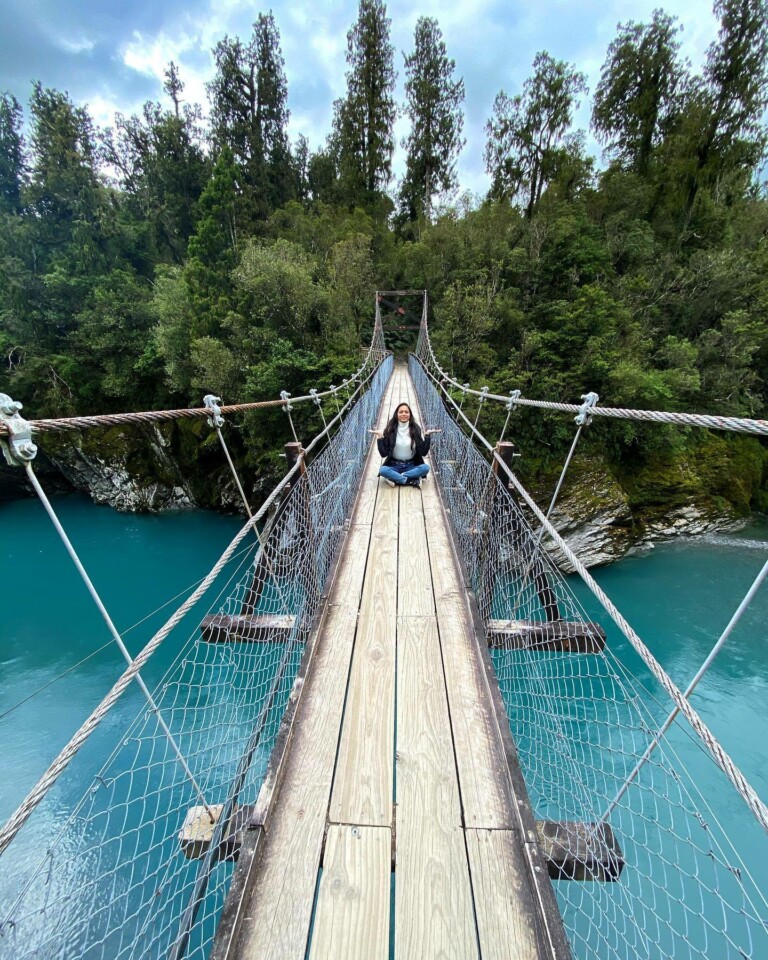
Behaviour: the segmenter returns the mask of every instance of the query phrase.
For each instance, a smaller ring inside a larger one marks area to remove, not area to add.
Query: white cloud
[[[94,41],[85,37],[75,38],[58,37],[54,40],[60,48],[69,53],[78,54],[85,52],[89,52],[93,50],[95,45]]]
[[[591,91],[596,86],[607,49],[619,21],[648,21],[660,0],[502,0],[459,0],[446,5],[443,0],[388,0],[398,78],[396,99],[404,102],[403,53],[412,50],[414,26],[419,15],[437,18],[450,56],[456,61],[456,74],[466,79],[465,133],[468,143],[458,165],[462,187],[481,192],[488,188],[482,158],[485,141],[484,125],[490,114],[494,96],[501,87],[516,93],[529,74],[536,51],[544,49],[587,73]],[[80,0],[77,23],[64,4],[52,37],[53,25],[38,21],[37,27],[66,54],[88,58],[93,93],[82,94],[98,123],[111,123],[114,110],[131,113],[141,106],[131,101],[138,93],[127,94],[126,73],[152,81],[130,85],[132,90],[155,90],[150,95],[162,100],[163,75],[170,59],[179,64],[187,101],[207,106],[205,83],[213,74],[212,48],[224,35],[248,37],[258,10],[251,0],[185,0],[184,7],[169,2],[144,17],[141,6],[132,8],[130,22],[110,21],[113,40],[96,32],[104,27],[102,0]],[[346,32],[357,17],[357,0],[327,0],[321,5],[274,0],[273,8],[285,59],[291,115],[290,133],[293,140],[301,132],[309,137],[313,150],[322,145],[331,125],[333,100],[345,93]],[[716,36],[717,25],[708,0],[665,0],[664,9],[680,18],[682,51],[699,70],[708,46]],[[588,127],[590,104],[587,99],[577,114],[577,126]],[[408,133],[407,119],[399,118],[396,131],[398,141]],[[401,176],[404,158],[398,146],[394,170]],[[91,30],[86,12],[91,4],[94,15]],[[111,62],[115,72],[106,74]],[[4,80],[0,63],[0,87]]]

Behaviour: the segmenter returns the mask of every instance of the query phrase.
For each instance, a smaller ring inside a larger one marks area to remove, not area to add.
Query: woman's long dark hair
[[[416,447],[416,443],[422,439],[422,433],[420,425],[414,418],[409,404],[402,402],[397,405],[392,417],[385,428],[383,435],[384,439],[394,441],[399,422],[397,416],[397,412],[403,405],[407,408],[410,416],[408,424],[411,441],[412,452],[415,452]]]

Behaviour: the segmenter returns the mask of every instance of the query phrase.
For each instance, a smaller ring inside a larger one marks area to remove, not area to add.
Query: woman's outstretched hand
[[[368,432],[374,434],[377,440],[383,438],[383,431],[377,430],[378,429],[369,428]]]
[[[431,428],[424,431],[424,436],[430,435],[431,434],[439,433],[443,432],[441,428]]]

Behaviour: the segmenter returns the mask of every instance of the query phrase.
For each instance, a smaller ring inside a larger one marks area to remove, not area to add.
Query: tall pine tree
[[[677,36],[679,29],[674,18],[657,9],[650,24],[620,23],[617,37],[610,44],[594,99],[592,126],[599,140],[607,145],[608,153],[643,176],[647,174],[652,154],[670,131],[679,111],[679,99],[684,79],[684,70],[678,59],[679,43]]]
[[[141,115],[127,118],[117,114],[115,128],[107,143],[108,160],[119,172],[122,186],[138,218],[147,223],[155,249],[152,254],[161,260],[183,261],[187,242],[195,228],[198,202],[210,172],[210,164],[203,151],[200,106],[180,106],[184,85],[175,66],[172,62],[166,72],[165,90],[173,102],[173,110],[163,110],[159,103],[146,102]]]
[[[23,139],[21,131],[22,121],[22,113],[20,105],[14,96],[7,94],[0,95],[0,210],[11,212],[19,212],[21,208],[21,200],[25,171]]]
[[[287,86],[278,30],[271,12],[258,16],[251,39],[246,45],[239,39],[225,37],[214,49],[216,73],[208,88],[212,106],[212,131],[215,144],[220,148],[226,146],[232,151],[243,190],[243,203],[248,217],[263,218],[294,196],[294,184],[287,129],[289,114],[287,106]]]
[[[405,57],[407,113],[411,120],[411,132],[402,145],[407,149],[406,170],[400,192],[402,212],[412,221],[421,216],[429,218],[434,194],[453,190],[457,183],[455,167],[459,153],[465,142],[462,138],[463,118],[462,105],[465,93],[463,79],[454,80],[455,61],[448,58],[439,24],[434,18],[420,17],[415,28],[413,53]]]
[[[716,0],[714,10],[721,23],[718,40],[710,46],[702,79],[692,85],[679,141],[688,150],[684,220],[689,220],[701,186],[711,186],[741,172],[749,177],[764,157],[767,140],[763,117],[768,101],[768,0]]]
[[[524,201],[527,218],[531,217],[546,185],[554,179],[564,156],[562,147],[580,94],[586,93],[586,77],[564,62],[555,60],[546,52],[539,52],[533,62],[534,75],[525,82],[522,95],[510,97],[502,90],[495,99],[492,119],[485,125],[488,138],[485,155],[487,169],[493,179],[492,191],[496,196],[519,197]]]
[[[391,179],[391,167],[394,144],[393,128],[396,115],[396,108],[393,95],[396,76],[394,65],[394,48],[390,40],[390,20],[386,14],[386,5],[380,0],[360,0],[358,19],[347,35],[347,97],[335,103],[334,138],[338,141],[340,173],[346,196],[350,203],[373,201],[375,193],[385,188]]]

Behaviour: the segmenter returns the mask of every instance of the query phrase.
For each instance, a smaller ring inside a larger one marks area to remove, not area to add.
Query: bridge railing
[[[0,902],[0,957],[136,958],[208,956],[233,870],[230,837],[254,807],[309,635],[321,607],[324,586],[340,549],[370,443],[368,428],[375,418],[393,361],[385,355],[379,326],[375,352],[342,409],[304,451],[260,511],[242,529],[204,583],[155,636],[84,725],[2,831]],[[132,681],[162,643],[176,654],[152,693],[156,712],[135,696]],[[86,777],[92,786],[69,807],[74,784]],[[99,763],[109,739],[116,741],[106,762]],[[191,628],[178,623],[189,612],[195,620]],[[186,774],[175,749],[182,755],[195,781]]]
[[[707,783],[719,782],[720,798],[704,795],[699,787],[702,765],[711,768],[718,745],[699,739],[698,731],[675,724],[651,754],[647,753],[668,710],[665,694],[653,694],[653,674],[637,675],[637,660],[627,667],[628,644],[598,604],[588,617],[572,588],[542,548],[540,532],[534,531],[520,505],[523,497],[496,455],[487,459],[470,437],[472,426],[451,403],[425,350],[423,361],[411,356],[410,368],[424,422],[443,431],[433,437],[431,460],[453,527],[454,540],[479,609],[541,839],[551,852],[557,844],[560,869],[550,870],[574,957],[585,960],[616,958],[760,958],[768,955],[768,836],[747,808],[718,769],[707,769]]]

